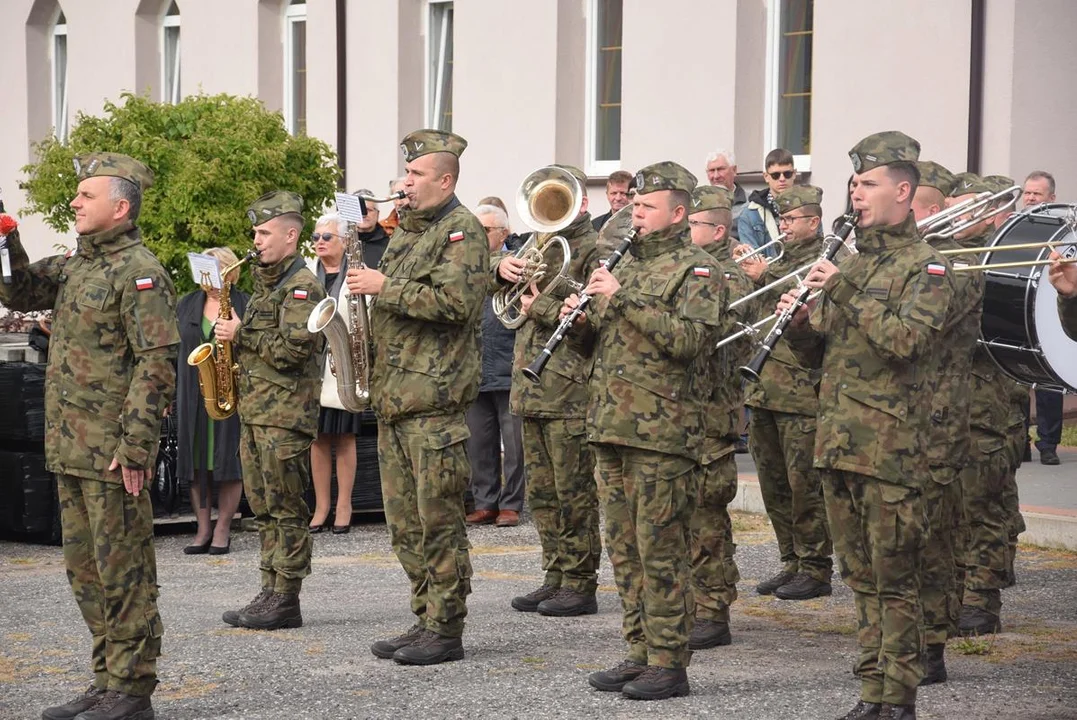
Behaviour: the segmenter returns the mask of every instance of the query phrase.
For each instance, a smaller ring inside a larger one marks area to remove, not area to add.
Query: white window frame
[[[167,15],[172,3],[165,10],[165,14],[162,19],[160,39],[161,55],[161,102],[177,105],[181,98],[180,88],[181,48],[181,18],[179,14]],[[175,62],[171,78],[168,77],[168,28],[176,28],[175,55]]]
[[[284,34],[283,42],[284,48],[284,105],[283,112],[286,128],[290,134],[295,135],[298,130],[298,119],[294,115],[295,96],[296,90],[293,79],[294,64],[293,59],[295,51],[293,43],[293,25],[299,22],[307,23],[307,2],[298,4],[290,4],[286,6],[283,26]]]
[[[765,90],[764,125],[764,145],[761,156],[778,146],[778,123],[780,83],[781,19],[781,0],[772,0],[767,6]],[[799,173],[811,171],[811,154],[794,154],[794,166]]]
[[[426,40],[424,51],[424,62],[425,108],[426,126],[430,128],[441,128],[441,118],[443,114],[444,102],[442,95],[442,74],[446,67],[446,52],[448,36],[448,23],[441,23],[442,35],[438,42],[439,56],[434,64],[433,52],[435,41],[433,34],[433,13],[436,6],[451,6],[453,10],[453,30],[455,30],[455,9],[453,0],[427,0],[427,6],[423,21]],[[451,131],[451,117],[448,130]]]
[[[598,4],[599,0],[588,0],[587,9],[586,72],[586,89],[585,106],[586,110],[585,173],[597,177],[606,176],[622,168],[621,158],[614,160],[596,160],[597,143],[598,69]],[[622,50],[622,94],[623,92],[623,48]],[[624,6],[622,2],[622,19],[624,14]],[[622,27],[622,49],[623,47],[623,25]]]
[[[66,19],[62,12],[58,12],[50,34],[50,55],[52,116],[55,135],[61,143],[67,143],[69,135],[68,76],[68,29]],[[62,88],[58,86],[58,68],[56,68],[59,40],[62,36],[64,47],[63,59],[64,63]]]

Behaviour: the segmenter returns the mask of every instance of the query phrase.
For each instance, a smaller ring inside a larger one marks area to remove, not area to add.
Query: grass
[[[994,644],[994,635],[989,638],[975,636],[968,636],[952,642],[951,646],[954,651],[964,655],[976,655],[980,656],[987,655],[991,652]]]
[[[1077,446],[1077,424],[1064,424],[1062,428],[1060,446],[1066,446],[1073,447]],[[1037,429],[1035,425],[1032,425],[1029,430],[1033,442],[1037,441]]]

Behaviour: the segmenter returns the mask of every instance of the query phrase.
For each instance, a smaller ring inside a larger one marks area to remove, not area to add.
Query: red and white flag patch
[[[693,275],[697,277],[711,277],[711,270],[706,267],[694,267],[693,271]]]
[[[142,291],[152,289],[154,286],[154,282],[153,278],[149,277],[145,277],[143,278],[139,278],[135,280],[135,286],[138,291]]]
[[[926,270],[929,275],[942,276],[946,275],[946,269],[944,265],[935,263],[932,263],[927,266]]]
[[[449,233],[448,238],[449,242],[455,242],[462,241],[466,234],[462,231],[454,231]]]
[[[308,291],[304,289],[295,289],[293,292],[293,298],[295,299],[306,300],[308,297]]]

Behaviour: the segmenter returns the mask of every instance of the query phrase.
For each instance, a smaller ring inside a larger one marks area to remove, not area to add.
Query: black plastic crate
[[[44,436],[44,387],[45,365],[25,362],[0,363],[0,398],[4,398],[0,405],[0,440],[43,442]]]
[[[52,530],[57,500],[56,484],[53,475],[45,470],[45,457],[41,453],[0,451],[0,530],[18,533],[45,533]]]

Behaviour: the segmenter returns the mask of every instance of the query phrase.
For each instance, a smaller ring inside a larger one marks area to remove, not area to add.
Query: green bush
[[[194,288],[186,254],[216,246],[230,246],[240,258],[251,248],[251,228],[245,212],[249,203],[270,190],[283,189],[299,193],[306,201],[308,230],[335,193],[338,176],[335,154],[323,141],[305,136],[293,137],[286,131],[281,114],[268,111],[258,99],[224,95],[193,95],[175,105],[159,103],[131,94],[123,94],[119,105],[107,101],[103,118],[80,113],[65,145],[52,136],[35,146],[38,161],[23,168],[30,213],[43,215],[48,226],[65,233],[75,219],[69,204],[77,189],[72,160],[75,155],[93,151],[116,151],[141,160],[155,172],[155,183],[145,194],[138,224],[145,242],[171,273],[181,294]]]

